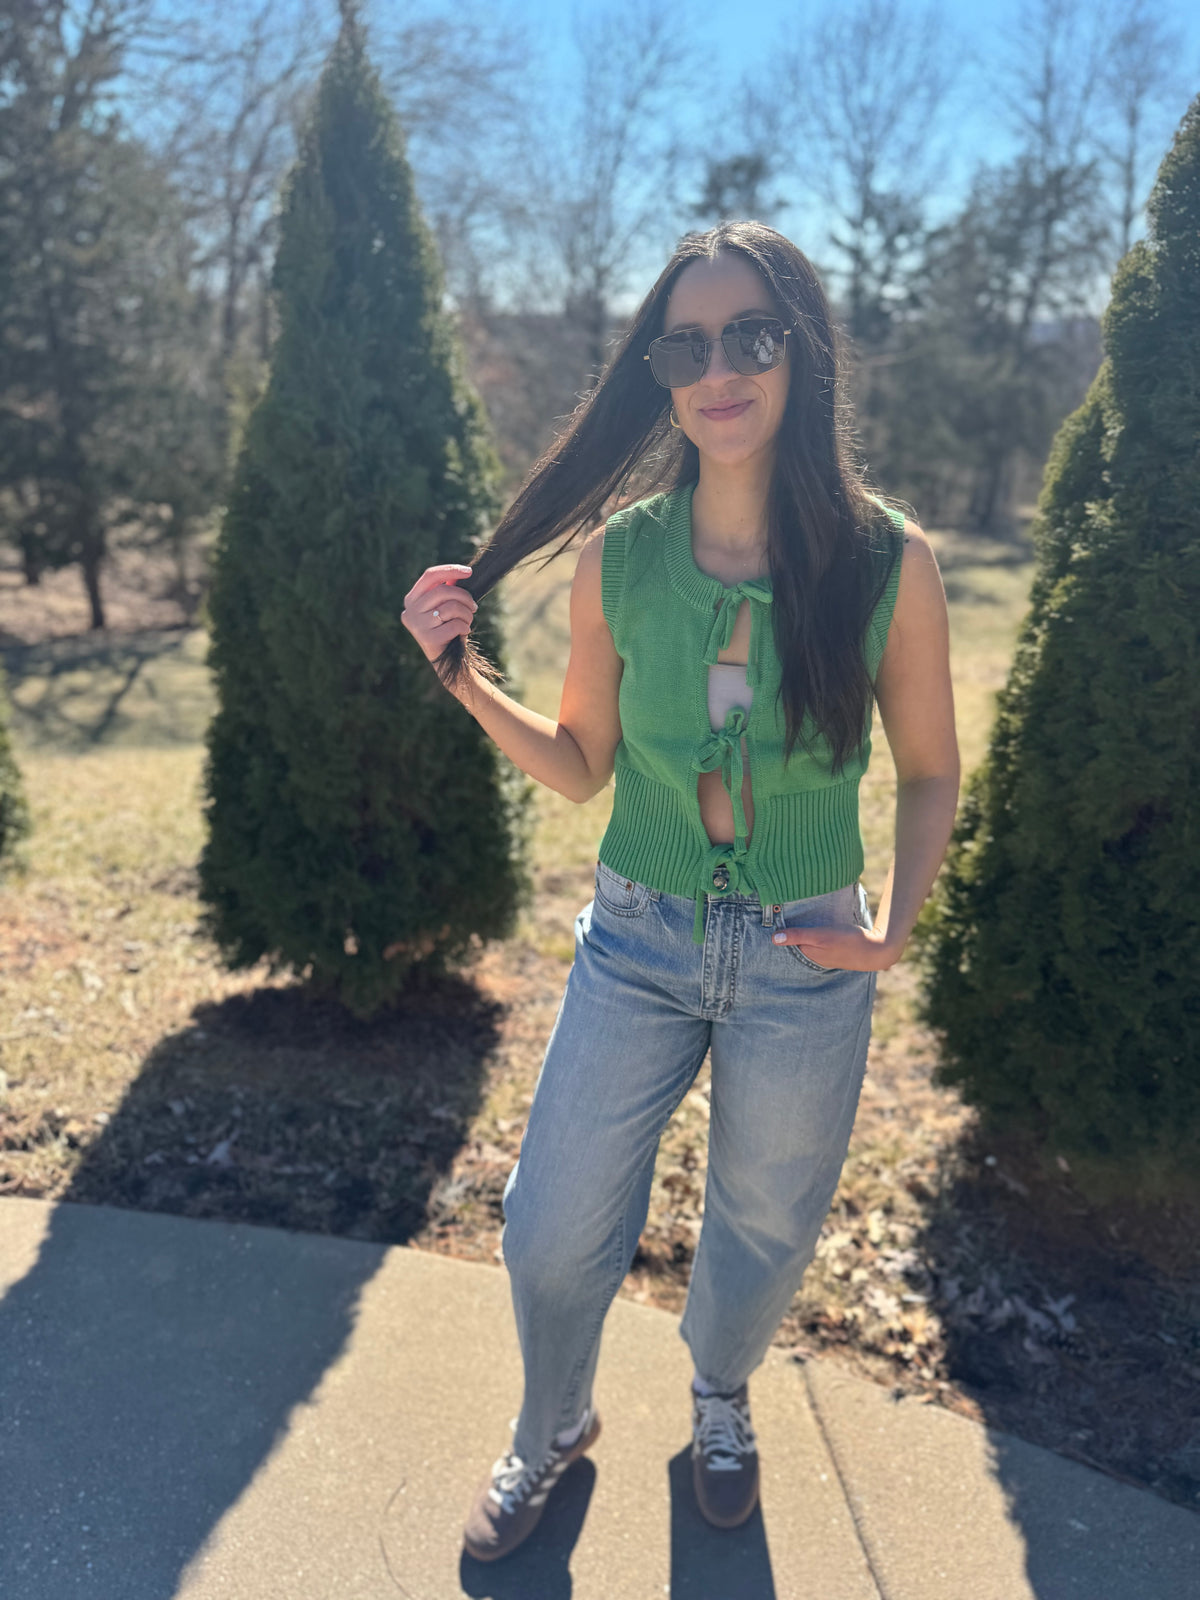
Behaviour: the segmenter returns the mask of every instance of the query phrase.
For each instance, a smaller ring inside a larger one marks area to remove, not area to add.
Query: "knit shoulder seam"
[[[602,550],[601,582],[602,610],[611,631],[615,637],[624,585],[626,546],[626,536],[630,513],[636,508],[628,505],[606,519]]]
[[[615,639],[620,616],[621,603],[624,595],[629,541],[635,534],[639,523],[648,515],[656,520],[660,506],[669,498],[669,492],[661,491],[620,508],[606,520],[602,552],[601,586],[603,612]]]

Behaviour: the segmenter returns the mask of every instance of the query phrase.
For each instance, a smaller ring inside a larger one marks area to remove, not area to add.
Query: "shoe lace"
[[[495,1460],[492,1469],[492,1482],[489,1488],[489,1495],[506,1513],[510,1513],[526,1499],[549,1463],[554,1451],[550,1451],[542,1462],[537,1464],[527,1463],[511,1449]]]
[[[696,1437],[700,1449],[708,1459],[707,1465],[714,1470],[740,1470],[741,1464],[737,1457],[753,1452],[756,1447],[756,1436],[750,1420],[748,1405],[745,1401],[716,1395],[706,1396],[696,1395],[698,1414]]]

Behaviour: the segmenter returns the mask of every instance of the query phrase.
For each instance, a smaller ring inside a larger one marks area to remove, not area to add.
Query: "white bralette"
[[[734,663],[714,663],[709,666],[708,677],[708,705],[710,722],[714,732],[723,727],[726,715],[730,708],[736,705],[742,707],[749,716],[752,703],[753,691],[747,682],[745,665]]]

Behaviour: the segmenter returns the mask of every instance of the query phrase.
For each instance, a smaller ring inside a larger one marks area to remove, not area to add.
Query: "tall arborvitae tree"
[[[0,666],[0,883],[17,867],[23,864],[21,846],[32,831],[31,816],[21,775],[12,750],[9,729],[9,706],[4,669]]]
[[[232,968],[268,959],[272,972],[288,968],[362,1018],[375,1013],[413,978],[434,976],[488,939],[509,935],[531,888],[526,862],[532,787],[444,687],[401,621],[405,594],[425,566],[472,560],[496,511],[495,464],[480,403],[465,383],[456,331],[442,304],[442,272],[417,203],[401,130],[368,60],[353,6],[345,5],[343,26],[324,73],[285,193],[273,286],[279,325],[268,385],[248,424],[218,545],[209,608],[218,710],[209,730],[205,778],[208,836],[199,865],[205,924]],[[498,608],[483,599],[472,630],[488,658],[504,657]]]
[[[1075,1153],[1089,1178],[1111,1191],[1172,1183],[1200,1159],[1200,961],[1196,956],[1200,878],[1200,136],[1200,97],[1190,105],[1149,201],[1150,231],[1120,262],[1103,322],[1104,360],[1083,404],[1063,425],[1053,447],[1034,525],[1037,566],[1032,598],[985,762],[968,783],[949,858],[917,933],[927,981],[923,1018],[941,1035],[944,1053],[937,1080],[957,1084],[993,1128],[1022,1128],[1044,1138],[1046,1153]]]

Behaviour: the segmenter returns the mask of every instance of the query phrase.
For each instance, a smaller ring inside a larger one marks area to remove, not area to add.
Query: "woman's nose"
[[[704,375],[705,379],[722,378],[731,375],[736,375],[736,371],[730,363],[722,342],[719,338],[711,343],[708,364]]]

